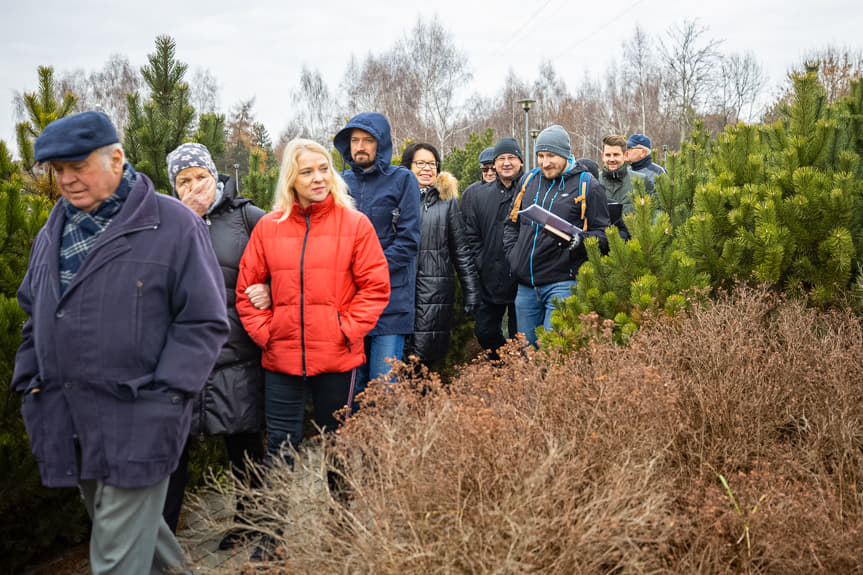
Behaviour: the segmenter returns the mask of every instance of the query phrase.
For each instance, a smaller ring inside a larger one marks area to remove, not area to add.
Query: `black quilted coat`
[[[456,285],[454,271],[458,272],[466,307],[475,309],[480,303],[479,281],[467,239],[458,199],[458,182],[450,173],[441,172],[434,185],[421,191],[421,212],[422,228],[417,268],[414,333],[406,339],[404,356],[417,355],[425,363],[433,362],[446,356],[455,302]]]
[[[260,431],[264,426],[264,391],[260,348],[251,340],[241,323],[236,307],[236,287],[239,264],[249,238],[250,231],[265,212],[251,204],[251,200],[237,197],[235,184],[229,176],[221,174],[219,180],[223,185],[223,195],[213,210],[203,217],[209,228],[212,243],[224,278],[230,334],[203,389],[195,398],[190,436],[200,438],[206,435],[218,435]]]

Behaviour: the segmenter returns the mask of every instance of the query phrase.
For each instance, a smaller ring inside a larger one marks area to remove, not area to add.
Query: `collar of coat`
[[[453,174],[446,172],[440,172],[435,180],[434,187],[436,189],[441,200],[448,200],[458,198],[458,181]]]

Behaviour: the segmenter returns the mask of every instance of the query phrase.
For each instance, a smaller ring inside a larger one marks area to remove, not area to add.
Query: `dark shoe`
[[[247,537],[245,530],[236,529],[232,529],[226,533],[224,537],[220,541],[218,547],[221,551],[230,550],[240,545]]]
[[[275,560],[277,556],[277,552],[278,544],[275,538],[270,535],[264,534],[259,541],[250,557],[250,561],[255,562],[269,562]]]

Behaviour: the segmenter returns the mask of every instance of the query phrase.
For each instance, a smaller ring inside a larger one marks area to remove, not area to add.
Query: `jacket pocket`
[[[46,416],[41,400],[44,392],[32,393],[27,392],[22,396],[21,410],[22,416],[28,436],[30,440],[31,450],[37,461],[44,461],[44,450],[45,438],[42,423]]]
[[[183,428],[184,416],[188,402],[181,392],[164,389],[159,390],[139,388],[136,400],[129,402],[130,419],[125,423],[131,431],[128,457],[128,461],[144,462],[165,460],[177,455],[186,439]]]
[[[342,334],[344,338],[344,342],[348,350],[351,351],[351,345],[350,341],[348,337],[344,332],[342,324],[341,312],[337,310],[337,317],[339,329]]]

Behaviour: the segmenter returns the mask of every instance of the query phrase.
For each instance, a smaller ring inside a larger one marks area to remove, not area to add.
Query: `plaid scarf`
[[[126,162],[120,184],[111,196],[102,201],[95,209],[88,213],[70,204],[63,198],[66,219],[63,230],[59,256],[59,270],[61,294],[64,293],[99,237],[108,227],[114,217],[122,207],[137,179],[137,175],[131,165]]]

